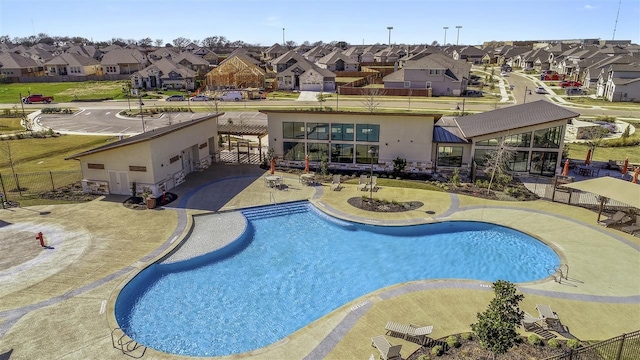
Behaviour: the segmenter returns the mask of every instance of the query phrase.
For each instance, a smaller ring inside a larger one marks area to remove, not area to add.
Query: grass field
[[[636,163],[640,162],[640,146],[634,146],[632,147],[598,147],[593,151],[592,160],[597,161],[620,160],[624,160],[627,156],[631,162]],[[569,144],[569,158],[574,159],[585,159],[589,148],[588,145],[582,144]]]
[[[11,133],[24,130],[24,129],[21,124],[21,119],[19,118],[4,118],[0,117],[0,134],[5,133]]]
[[[30,93],[34,94],[37,93],[54,97],[54,102],[69,102],[75,99],[81,100],[98,99],[118,99],[123,98],[122,86],[128,82],[124,81],[105,81],[95,82],[72,82],[50,83],[30,83],[0,84],[0,103],[9,103],[20,104],[20,95],[26,96]]]
[[[9,151],[13,160],[15,173],[23,173],[47,171],[57,171],[80,170],[79,162],[74,160],[63,160],[67,157],[92,148],[103,145],[110,141],[117,140],[113,137],[101,136],[64,135],[59,137],[41,138],[34,138],[0,141],[0,173],[7,173],[11,171],[9,157]]]

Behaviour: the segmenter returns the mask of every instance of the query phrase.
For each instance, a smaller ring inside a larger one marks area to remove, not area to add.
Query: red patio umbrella
[[[307,154],[305,158],[305,173],[309,173],[309,155]]]
[[[562,172],[562,176],[568,176],[570,161],[569,163],[569,159],[568,158],[565,162],[564,167]]]
[[[590,149],[588,149],[588,150],[585,161],[585,165],[590,165],[591,159],[592,150]]]
[[[632,181],[632,183],[638,183],[638,179],[640,172],[640,167],[636,167],[634,173]]]
[[[270,163],[270,174],[272,174],[273,175],[275,171],[275,159],[276,158],[272,157]]]
[[[626,157],[624,162],[623,169],[622,167],[621,173],[623,177],[625,176],[628,170],[628,167],[629,161],[628,157]]]

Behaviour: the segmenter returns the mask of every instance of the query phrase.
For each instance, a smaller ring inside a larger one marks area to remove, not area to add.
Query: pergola
[[[605,198],[609,198],[628,205],[633,208],[640,209],[640,185],[627,181],[612,177],[607,176],[561,185],[561,186],[595,194],[601,197],[600,205],[598,215],[598,220],[599,222],[604,204]]]
[[[258,146],[259,156],[261,162],[263,157],[262,152],[262,144],[261,140],[268,134],[267,125],[258,124],[254,123],[243,123],[237,124],[229,122],[224,123],[220,122],[218,124],[218,135],[228,135],[229,143],[229,149],[231,149],[231,135],[244,136],[244,135],[251,136],[256,136],[258,139],[259,148]]]

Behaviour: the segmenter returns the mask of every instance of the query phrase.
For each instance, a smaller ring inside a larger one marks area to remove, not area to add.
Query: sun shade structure
[[[599,221],[602,208],[604,202],[604,198],[609,198],[628,205],[635,208],[640,209],[640,185],[628,181],[606,176],[598,178],[561,185],[561,186],[579,190],[595,194],[603,197],[600,206],[600,211],[598,217],[598,221]]]

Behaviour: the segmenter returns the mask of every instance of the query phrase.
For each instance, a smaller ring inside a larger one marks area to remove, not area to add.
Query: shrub
[[[536,346],[542,345],[542,341],[540,337],[539,336],[535,334],[531,334],[528,338],[527,341],[528,339],[529,344]]]
[[[472,340],[473,336],[473,334],[469,332],[461,334],[461,338],[464,340]]]
[[[427,354],[423,354],[418,357],[418,360],[431,360],[431,357]]]
[[[461,344],[460,343],[457,337],[453,335],[452,335],[448,337],[447,337],[446,341],[447,345],[451,348],[455,348],[460,347]]]
[[[435,356],[440,356],[442,355],[444,351],[443,346],[439,345],[435,345],[431,350],[431,354]]]
[[[597,118],[596,116],[596,121],[601,121],[610,123],[614,123],[616,121],[616,117],[614,116],[598,116]]]
[[[567,346],[572,349],[578,349],[581,345],[579,340],[575,339],[569,339],[567,342]]]
[[[554,348],[559,348],[560,346],[560,342],[556,339],[550,339],[548,342],[549,347]]]

